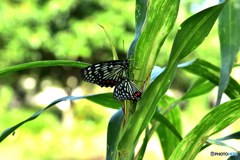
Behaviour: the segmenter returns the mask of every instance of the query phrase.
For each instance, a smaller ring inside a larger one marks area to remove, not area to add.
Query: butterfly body
[[[83,69],[80,71],[82,79],[85,81],[89,82],[94,83],[102,87],[111,87],[115,86],[121,81],[120,77],[115,74],[122,76],[125,74],[125,69],[126,71],[129,67],[129,64],[127,59],[125,59],[123,60],[108,61],[92,65]]]

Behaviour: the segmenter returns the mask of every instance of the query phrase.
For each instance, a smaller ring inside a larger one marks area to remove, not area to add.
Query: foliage
[[[135,14],[136,28],[135,37],[128,51],[128,59],[134,58],[134,62],[130,65],[142,69],[133,70],[130,76],[143,91],[142,99],[137,103],[127,101],[122,104],[120,109],[120,102],[116,102],[111,98],[111,94],[99,94],[79,97],[69,96],[56,100],[40,111],[34,114],[28,119],[4,131],[0,137],[1,142],[10,134],[23,124],[36,118],[45,110],[61,101],[86,98],[91,101],[109,108],[119,109],[112,117],[109,122],[107,137],[107,159],[139,159],[143,159],[147,144],[156,131],[162,146],[165,159],[194,159],[202,149],[206,148],[209,144],[224,145],[234,149],[231,145],[226,145],[220,141],[226,138],[215,140],[209,139],[210,136],[214,135],[233,123],[240,117],[239,111],[240,95],[239,83],[230,76],[231,71],[236,54],[239,50],[239,38],[234,35],[236,28],[240,26],[239,22],[231,16],[240,12],[239,8],[234,7],[239,5],[239,2],[226,0],[219,3],[219,4],[203,10],[193,15],[182,23],[179,28],[173,43],[171,53],[166,67],[159,69],[155,66],[156,60],[163,45],[167,37],[173,29],[177,17],[180,1],[160,0],[153,1],[141,0],[136,0],[136,7]],[[182,137],[182,124],[181,111],[178,106],[179,102],[205,94],[212,90],[214,86],[220,86],[219,96],[224,92],[231,100],[218,106],[205,115],[191,131],[186,136]],[[221,53],[222,61],[229,58],[228,65],[224,66],[218,67],[204,59],[197,59],[180,64],[182,60],[191,53],[205,40],[223,9],[225,14],[219,22],[219,36],[221,43]],[[176,99],[166,94],[174,78],[177,68],[194,74],[199,77],[181,98]],[[58,66],[63,65],[65,66],[84,67],[89,65],[85,63],[70,61],[39,61],[10,67],[0,71],[0,77],[6,74],[19,70],[36,67],[49,66]],[[63,13],[62,17],[54,17],[53,23],[56,28],[60,30],[68,25],[66,23],[62,23],[61,18],[67,18],[67,10],[63,8],[58,12]],[[135,149],[144,130],[145,130],[145,136],[140,150],[135,154]],[[66,50],[51,48],[56,55]],[[44,3],[54,11],[54,0],[50,3]],[[239,132],[226,137],[229,139],[239,137]],[[67,41],[75,47],[79,47],[70,40]],[[63,32],[63,40],[67,39],[67,34]],[[60,37],[60,43],[55,45],[59,47],[63,47]],[[63,58],[72,59],[70,54]],[[72,1],[69,1],[69,5],[65,5],[65,7],[71,6]],[[49,46],[43,44],[43,48]],[[23,34],[19,36],[23,39]],[[228,78],[222,76],[226,74]],[[112,43],[112,49],[115,49]],[[110,37],[110,42],[113,42]]]
[[[134,19],[127,15],[134,15],[134,1],[125,2],[117,1],[110,3],[104,0],[95,1],[69,0],[71,1],[57,0],[46,1],[36,0],[32,1],[24,0],[2,0],[0,4],[0,57],[1,61],[0,66],[1,69],[14,65],[29,62],[48,60],[63,60],[84,61],[92,63],[109,60],[111,55],[111,51],[108,45],[109,44],[102,29],[98,27],[97,23],[109,26],[108,31],[116,33],[112,37],[115,43],[120,59],[124,58],[122,47],[122,39],[126,44],[130,44],[131,40],[134,35]],[[29,104],[26,99],[33,94],[36,94],[44,89],[42,81],[55,79],[53,83],[47,86],[48,87],[58,83],[57,87],[63,88],[68,92],[67,88],[69,87],[66,82],[72,75],[78,79],[79,75],[79,68],[67,67],[54,67],[50,68],[43,68],[39,69],[35,67],[31,69],[26,69],[19,72],[15,72],[5,78],[1,78],[1,84],[11,87],[15,92],[16,99],[19,103],[26,102],[25,106]],[[25,88],[20,87],[20,80],[26,77],[31,77],[37,82],[35,87],[31,90],[31,94],[25,92]],[[8,78],[11,76],[19,78]],[[68,74],[71,68],[72,73]]]

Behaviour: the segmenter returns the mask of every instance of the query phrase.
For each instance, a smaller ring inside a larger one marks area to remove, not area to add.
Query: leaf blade
[[[196,97],[204,94],[207,93],[212,90],[215,86],[214,84],[205,79],[201,77],[199,77],[190,87],[187,91],[178,101],[181,101]]]
[[[1,77],[10,73],[26,69],[41,67],[59,66],[67,66],[83,68],[90,66],[90,64],[85,63],[76,61],[60,60],[54,60],[50,61],[38,61],[26,63],[21,64],[9,67],[2,70],[0,70],[0,77]]]
[[[179,140],[182,140],[182,137],[175,127],[170,121],[169,123],[169,120],[160,114],[161,113],[155,112],[155,115],[154,113],[153,118],[162,123],[163,125],[164,123],[164,126],[168,128]]]
[[[186,159],[194,159],[203,145],[210,136],[222,130],[231,124],[239,118],[240,118],[240,109],[239,107],[240,103],[240,99],[236,99],[222,104],[213,110],[203,117],[201,121],[187,134],[174,151],[169,159],[169,160],[173,160],[177,159],[181,160]]]
[[[112,104],[113,103],[107,103],[104,101],[109,100],[110,95],[112,97],[112,93],[106,93],[104,94],[99,94],[83,96],[75,97],[77,96],[68,96],[55,100],[46,107],[37,112],[27,119],[21,122],[16,125],[5,130],[4,130],[0,136],[0,143],[9,135],[13,132],[18,128],[24,124],[37,118],[42,112],[56,104],[62,101],[69,100],[73,100],[86,98],[98,104],[102,105],[111,104],[109,108],[117,109],[121,108],[118,106],[120,105],[121,106],[119,102],[117,103],[114,99],[112,98],[112,102],[115,102],[113,107]],[[103,100],[97,100],[95,99],[100,99],[98,98],[106,98]],[[117,105],[115,104],[119,104]]]
[[[180,142],[182,139],[179,138],[170,130],[169,129],[165,124],[161,123],[160,124],[159,126],[158,126],[156,131],[161,144],[161,146],[164,156],[166,160],[169,159],[169,158],[176,147]],[[181,137],[182,134],[182,124],[181,111],[179,106],[177,106],[166,114],[165,116],[176,129],[176,130]],[[159,102],[157,107],[161,109],[161,113],[164,113],[168,108],[168,106],[172,104],[175,100],[174,98],[166,95],[165,94]]]
[[[115,160],[117,156],[118,152],[117,151],[117,145],[121,134],[120,132],[123,119],[123,113],[122,109],[119,109],[111,118],[108,125],[107,138],[107,153],[106,160]]]
[[[225,6],[219,18],[218,29],[220,43],[221,55],[221,72],[220,76],[218,93],[216,106],[218,106],[220,103],[222,95],[227,87],[230,78],[230,74],[234,64],[234,62],[236,55],[239,51],[240,47],[239,48],[240,41],[240,37],[238,33],[238,31],[240,27],[240,19],[238,15],[240,14],[240,8],[236,6],[240,6],[240,1],[234,0],[232,0]]]
[[[197,75],[209,80],[211,82],[217,86],[218,86],[220,73],[220,68],[204,60],[200,59],[194,59],[193,61],[185,63],[178,65],[178,67],[196,75]],[[229,98],[234,99],[239,98],[240,96],[240,86],[238,82],[234,79],[231,76],[230,79],[228,86],[225,91],[225,92]]]

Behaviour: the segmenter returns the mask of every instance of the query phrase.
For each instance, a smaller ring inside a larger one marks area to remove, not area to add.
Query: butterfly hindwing
[[[114,99],[117,100],[117,97],[120,101],[131,100],[136,102],[139,101],[141,99],[142,93],[141,91],[136,84],[135,84],[129,79],[125,77],[121,77],[122,80],[117,84],[114,90]]]
[[[120,77],[115,74],[116,73],[121,76],[122,76],[125,74],[125,70],[129,68],[129,64],[127,59],[123,60],[122,62],[122,60],[110,61],[99,63],[85,68],[80,71],[82,79],[85,81],[97,84],[102,87],[111,87],[115,86],[121,81]]]

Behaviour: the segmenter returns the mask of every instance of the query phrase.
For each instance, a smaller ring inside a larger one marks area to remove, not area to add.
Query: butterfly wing
[[[125,74],[125,70],[129,68],[129,65],[126,58],[125,60],[121,61],[120,60],[114,61],[109,61],[96,64],[85,68],[80,71],[81,72],[81,76],[83,80],[89,82],[97,84],[102,87],[111,87],[115,86],[121,81],[120,77],[115,74],[122,76]]]
[[[131,100],[136,102],[139,101],[141,99],[142,93],[141,91],[136,84],[133,83],[130,79],[126,78],[125,79],[121,79],[123,80],[119,82],[116,86],[114,90],[114,99],[117,100],[117,97],[120,101]]]

